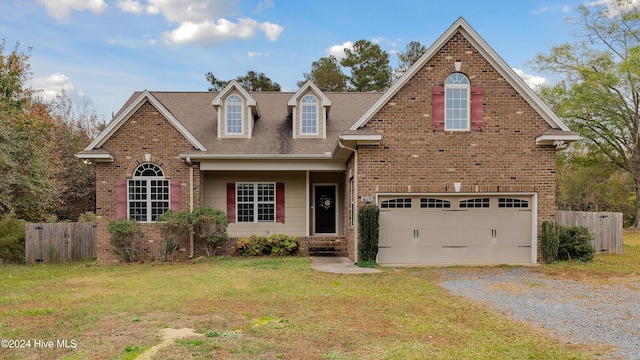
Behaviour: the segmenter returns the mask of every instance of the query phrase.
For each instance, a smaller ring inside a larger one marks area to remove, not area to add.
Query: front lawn
[[[384,269],[383,273],[368,275],[341,275],[318,272],[310,269],[310,258],[262,258],[258,259],[216,259],[194,264],[154,264],[111,266],[85,266],[79,263],[56,265],[1,265],[0,270],[0,339],[31,341],[28,348],[0,348],[0,358],[133,359],[161,341],[159,334],[163,328],[193,328],[208,336],[178,340],[155,355],[159,359],[434,359],[468,358],[473,359],[585,359],[578,349],[549,338],[543,332],[496,314],[488,309],[451,295],[431,281],[429,273],[412,269]]]

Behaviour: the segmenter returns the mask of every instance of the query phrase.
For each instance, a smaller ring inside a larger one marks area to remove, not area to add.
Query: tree
[[[53,118],[53,126],[48,135],[49,143],[49,150],[47,154],[51,177],[56,186],[58,195],[52,202],[52,211],[59,220],[76,220],[79,215],[88,212],[95,212],[95,167],[90,165],[75,157],[97,134],[104,121],[96,113],[88,99],[83,98],[80,104],[74,105],[64,91],[48,104],[50,113]]]
[[[397,54],[398,60],[398,67],[395,72],[395,77],[398,78],[404,74],[427,50],[425,46],[420,43],[416,41],[412,41],[406,45],[406,51]]]
[[[4,54],[5,44],[3,40],[0,44],[0,174],[0,216],[14,211],[17,217],[30,221],[42,220],[49,209],[50,201],[55,194],[51,185],[45,153],[42,146],[52,125],[46,106],[32,100],[33,91],[25,84],[30,75],[29,54],[20,51],[18,43],[10,54]]]
[[[631,175],[635,185],[635,220],[634,227],[638,227],[640,219],[640,11],[630,0],[620,0],[608,6],[600,5],[591,10],[587,5],[579,7],[579,18],[574,21],[579,28],[577,35],[580,40],[575,43],[554,46],[549,54],[539,54],[535,60],[536,69],[553,74],[558,78],[557,84],[542,89],[539,94],[566,123],[582,136],[587,152],[592,160],[613,164]]]
[[[307,81],[312,81],[321,91],[328,92],[340,92],[346,90],[347,82],[347,76],[342,71],[339,63],[336,57],[332,55],[328,57],[324,57],[312,63],[311,72],[303,74],[305,80],[297,82],[298,87],[302,87]]]
[[[354,43],[353,50],[345,48],[346,57],[341,60],[340,64],[351,69],[351,74],[349,81],[353,91],[360,91],[364,92],[373,91],[383,91],[389,88],[392,78],[392,71],[389,65],[389,57],[388,53],[382,50],[379,45],[363,39]]]
[[[629,173],[610,163],[601,161],[593,162],[593,156],[585,153],[581,148],[574,146],[573,148],[559,152],[556,163],[556,174],[557,178],[556,185],[556,205],[560,210],[581,211],[605,211],[620,212],[624,214],[625,224],[631,225],[635,217],[634,199],[635,195],[633,181]]]
[[[13,51],[9,54],[4,54],[6,42],[3,39],[0,43],[0,101],[5,108],[9,108],[22,109],[23,105],[29,101],[33,92],[26,84],[31,75],[29,61],[30,55],[19,50],[20,43],[16,43]]]
[[[281,86],[274,82],[263,73],[259,73],[249,70],[245,76],[239,76],[235,79],[246,91],[281,91]],[[210,71],[205,75],[208,82],[212,85],[209,89],[209,91],[220,91],[226,87],[231,81],[227,81],[216,78]]]

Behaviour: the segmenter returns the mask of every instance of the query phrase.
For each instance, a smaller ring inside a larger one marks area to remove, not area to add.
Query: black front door
[[[336,185],[315,185],[314,195],[315,223],[315,233],[327,233],[332,234],[336,233]]]

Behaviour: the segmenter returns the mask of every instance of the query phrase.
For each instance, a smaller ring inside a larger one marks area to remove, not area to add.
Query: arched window
[[[301,103],[302,103],[301,110],[301,134],[307,134],[309,135],[318,133],[318,102],[315,96],[307,95],[302,98]]]
[[[447,77],[445,84],[445,130],[458,131],[466,131],[470,129],[470,123],[469,119],[470,111],[470,83],[468,78],[462,73],[453,73]]]
[[[156,221],[157,217],[170,209],[170,187],[169,180],[164,178],[162,169],[158,166],[152,163],[143,163],[136,168],[133,174],[133,178],[128,180],[127,193],[127,202],[128,218],[143,222]]]
[[[226,109],[226,134],[243,134],[243,102],[241,97],[234,94],[227,97],[225,109]]]

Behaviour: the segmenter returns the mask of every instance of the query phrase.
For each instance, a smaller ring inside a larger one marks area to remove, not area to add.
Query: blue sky
[[[548,52],[552,45],[572,41],[572,25],[567,21],[576,15],[575,10],[579,5],[608,2],[612,0],[461,0],[455,1],[421,0],[325,0],[309,1],[287,0],[3,0],[0,4],[0,37],[6,41],[5,53],[10,52],[17,41],[24,52],[30,47],[32,79],[30,83],[47,100],[63,88],[76,103],[81,96],[88,98],[97,112],[110,118],[135,90],[170,91],[207,91],[205,73],[211,72],[220,79],[229,80],[252,70],[263,73],[281,85],[283,91],[297,91],[296,84],[310,68],[312,62],[331,53],[340,56],[341,49],[360,39],[374,41],[390,54],[390,66],[397,68],[397,52],[404,51],[409,41],[418,41],[428,47],[461,15],[511,67],[520,70],[526,80],[544,79],[546,74],[536,74],[525,64],[539,53]]]

